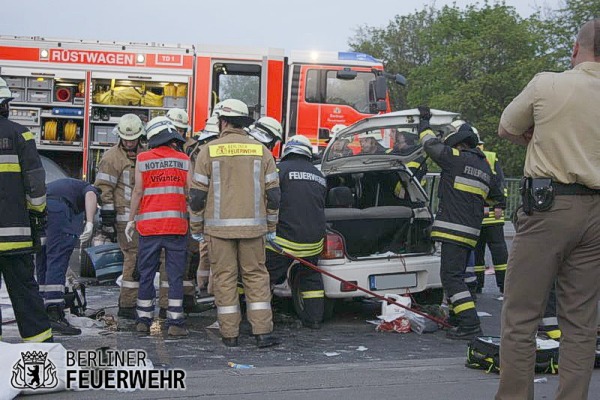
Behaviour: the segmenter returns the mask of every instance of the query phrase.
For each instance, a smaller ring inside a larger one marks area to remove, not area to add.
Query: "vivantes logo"
[[[55,365],[47,358],[49,353],[41,351],[29,351],[21,353],[21,360],[14,364],[12,373],[11,385],[17,389],[30,389],[53,388],[57,386],[58,382]]]

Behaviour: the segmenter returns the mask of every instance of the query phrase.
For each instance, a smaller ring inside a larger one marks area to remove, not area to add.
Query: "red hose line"
[[[304,265],[316,271],[341,282],[366,293],[372,296],[410,311],[422,316],[430,320],[447,328],[452,328],[452,326],[445,321],[432,316],[399,303],[389,298],[382,296],[343,279],[322,269],[311,263],[301,258],[295,256],[287,252],[274,242],[269,242],[272,248],[281,254],[299,262]]]

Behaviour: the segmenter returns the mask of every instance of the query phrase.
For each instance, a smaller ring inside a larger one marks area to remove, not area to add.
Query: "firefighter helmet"
[[[257,120],[254,126],[259,129],[264,130],[271,134],[276,141],[281,141],[283,137],[282,136],[283,131],[281,123],[274,118],[265,116]]]
[[[172,140],[176,140],[184,143],[185,139],[178,133],[175,126],[171,120],[165,116],[159,116],[150,120],[146,126],[149,147],[154,148],[166,144]]]
[[[249,115],[248,106],[243,102],[239,100],[235,99],[228,99],[218,103],[215,107],[214,112],[218,117],[220,119],[242,126],[248,126],[254,121]]]
[[[446,145],[453,147],[459,144],[464,142],[467,146],[471,148],[475,148],[480,140],[477,131],[469,124],[462,120],[457,120],[450,123],[454,129],[446,135],[443,140]]]
[[[122,139],[127,140],[136,140],[141,136],[145,134],[145,129],[143,124],[141,120],[137,115],[130,113],[131,114],[126,114],[121,117],[118,124],[112,132],[117,135]]]
[[[346,125],[342,124],[337,124],[333,126],[330,131],[330,137],[335,137],[337,134],[339,132],[347,127]]]
[[[178,108],[173,108],[168,111],[166,115],[173,123],[177,128],[188,130],[189,128],[189,118],[187,113],[185,110]]]
[[[0,78],[0,103],[2,103],[10,101],[14,99],[14,98],[11,91],[6,82],[4,79]]]
[[[215,138],[219,136],[218,118],[215,116],[209,118],[206,122],[205,128],[203,129],[197,137],[197,141],[201,142],[205,141],[210,138]]]
[[[302,135],[294,135],[284,144],[282,159],[291,154],[297,154],[311,158],[313,154],[312,151],[312,145],[309,139]]]

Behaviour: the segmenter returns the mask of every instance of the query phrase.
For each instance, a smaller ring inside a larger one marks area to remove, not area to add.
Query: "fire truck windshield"
[[[376,78],[374,74],[370,72],[358,72],[356,78],[351,80],[344,80],[336,78],[337,70],[330,70],[326,72],[326,84],[323,92],[319,90],[317,75],[319,74],[320,70],[309,70],[307,76],[306,101],[309,103],[320,103],[336,105],[343,105],[353,107],[357,112],[368,114],[373,114],[377,112],[373,108],[374,100],[371,100],[372,94],[370,93],[372,85]]]

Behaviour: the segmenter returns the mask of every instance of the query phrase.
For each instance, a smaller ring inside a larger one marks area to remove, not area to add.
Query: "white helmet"
[[[117,135],[122,139],[127,140],[134,140],[145,134],[145,129],[142,121],[137,115],[130,113],[131,114],[126,114],[121,117],[118,124],[112,132]]]
[[[277,140],[281,141],[283,137],[282,134],[283,132],[281,123],[274,118],[267,116],[265,116],[258,119],[253,126],[259,129],[265,130],[273,136]]]
[[[188,130],[189,128],[189,118],[187,113],[185,110],[178,108],[173,108],[168,111],[166,115],[173,123],[177,128]]]
[[[212,110],[211,117],[215,116],[218,117],[220,112],[222,102],[219,102],[215,104]]]
[[[346,125],[342,124],[337,124],[333,126],[330,131],[330,137],[335,137],[337,134],[339,132],[347,127]]]
[[[219,134],[218,119],[216,116],[211,116],[206,122],[205,128],[203,129],[197,137],[197,141],[204,141],[209,138],[214,137],[218,137]]]
[[[158,116],[149,121],[146,127],[148,142],[150,149],[167,143],[174,139],[184,143],[185,141],[177,131],[175,126],[171,120],[165,116]]]
[[[4,79],[0,78],[0,103],[2,103],[8,101],[15,99],[14,98],[11,91],[6,82]]]
[[[234,121],[240,125],[247,126],[251,124],[254,120],[249,116],[249,112],[248,107],[245,103],[239,100],[235,99],[228,99],[221,102],[216,105],[214,111],[218,118],[228,120]]]
[[[309,139],[302,135],[294,135],[284,144],[282,159],[291,154],[297,154],[312,158],[313,155],[312,150],[312,145]]]

